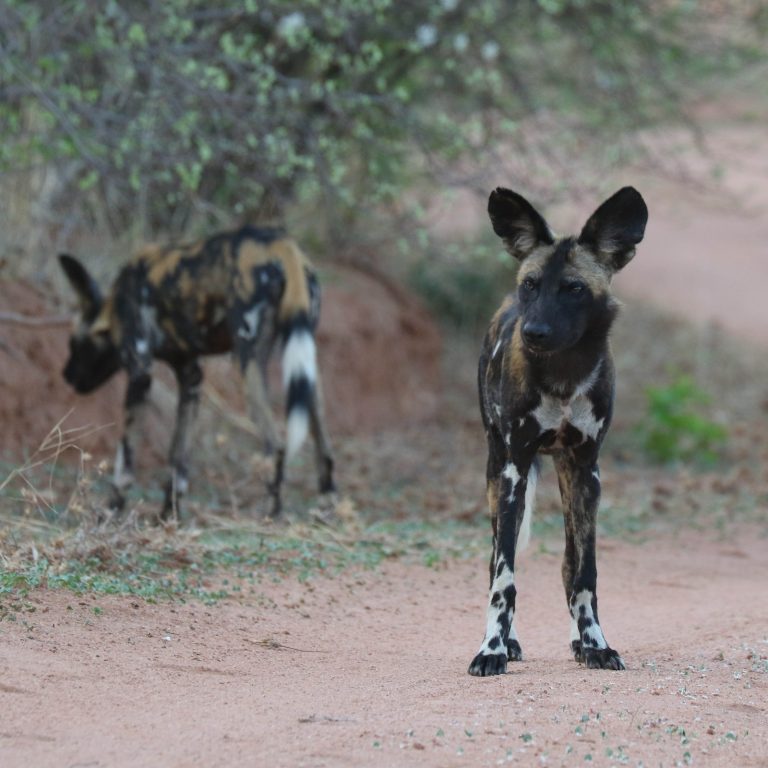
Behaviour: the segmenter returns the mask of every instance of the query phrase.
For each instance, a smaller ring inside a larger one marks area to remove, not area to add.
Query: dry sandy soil
[[[567,653],[568,619],[560,584],[558,542],[535,543],[519,565],[519,631],[526,659],[503,676],[486,680],[468,677],[465,670],[481,639],[486,597],[486,556],[443,561],[437,569],[396,561],[372,571],[350,569],[335,577],[264,579],[251,589],[208,608],[201,603],[149,604],[131,597],[79,596],[64,591],[34,590],[12,621],[0,621],[0,766],[363,766],[549,765],[768,766],[768,545],[764,530],[739,524],[727,530],[651,534],[643,544],[604,539],[599,547],[601,617],[610,643],[622,652],[628,668],[622,672],[585,670]],[[702,195],[687,205],[668,183],[649,186],[652,223],[647,240],[621,286],[626,295],[641,296],[701,322],[715,321],[763,346],[768,345],[768,306],[765,301],[766,184],[750,194],[755,206],[734,208]],[[750,132],[725,134],[720,147],[754,187],[768,145]],[[418,472],[421,460],[402,444],[403,471]],[[611,494],[629,493],[616,478]]]
[[[723,541],[706,534],[658,540],[642,545],[601,541],[601,617],[610,642],[625,655],[627,671],[587,670],[568,657],[568,615],[559,580],[559,555],[532,551],[520,559],[518,617],[525,658],[502,677],[478,679],[465,674],[484,627],[485,568],[481,561],[449,561],[438,570],[398,563],[303,584],[293,579],[261,583],[250,596],[209,608],[199,605],[149,605],[126,598],[77,596],[66,592],[34,592],[25,620],[0,625],[0,763],[4,766],[389,766],[582,765],[591,758],[592,764],[767,766],[768,624],[766,540],[742,532]]]

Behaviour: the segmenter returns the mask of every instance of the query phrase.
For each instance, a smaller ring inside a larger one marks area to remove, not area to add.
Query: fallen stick
[[[53,316],[33,317],[13,312],[0,312],[0,323],[25,327],[38,328],[45,328],[69,326],[72,321],[71,317],[65,316]]]

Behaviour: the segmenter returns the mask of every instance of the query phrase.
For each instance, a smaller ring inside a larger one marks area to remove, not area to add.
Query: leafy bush
[[[405,4],[389,0],[249,0],[225,4],[199,0],[167,0],[147,3],[136,0],[5,0],[0,5],[0,168],[8,190],[27,188],[43,227],[105,227],[114,236],[133,231],[143,237],[188,233],[196,219],[275,215],[297,200],[321,201],[321,215],[335,221],[402,209],[401,191],[423,176],[449,187],[470,181],[459,160],[481,156],[490,168],[500,157],[513,166],[505,175],[539,179],[548,160],[556,165],[594,137],[611,137],[679,110],[686,74],[701,58],[722,69],[722,48],[741,51],[745,45],[716,39],[703,4],[582,0],[416,0]],[[736,26],[742,16],[733,3],[719,12]]]
[[[653,460],[665,463],[680,460],[712,463],[718,458],[719,452],[727,437],[727,430],[701,413],[701,409],[709,403],[709,396],[698,387],[690,376],[680,375],[670,385],[649,387],[647,391],[648,411],[646,421],[638,427],[642,435],[645,450]]]

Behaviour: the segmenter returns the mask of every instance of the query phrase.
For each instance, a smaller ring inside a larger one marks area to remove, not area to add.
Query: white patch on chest
[[[585,438],[596,439],[605,422],[604,418],[596,419],[592,404],[587,395],[597,378],[602,363],[601,359],[589,375],[578,385],[569,399],[543,394],[539,406],[531,413],[539,425],[542,432],[552,430],[560,434],[568,424],[579,430]]]

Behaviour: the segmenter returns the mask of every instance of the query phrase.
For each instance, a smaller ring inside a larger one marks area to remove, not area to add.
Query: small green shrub
[[[680,460],[714,463],[718,459],[720,451],[727,438],[727,430],[721,425],[713,421],[700,411],[711,401],[708,395],[698,387],[690,376],[680,374],[671,384],[647,388],[648,408],[646,421],[638,427],[643,439],[644,449],[653,460],[664,463]]]

